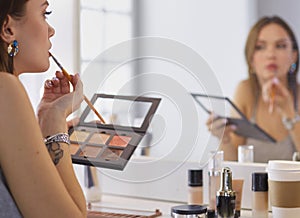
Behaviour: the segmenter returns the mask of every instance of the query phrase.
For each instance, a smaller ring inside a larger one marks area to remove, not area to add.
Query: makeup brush
[[[103,118],[94,107],[93,105],[85,95],[84,96],[84,100],[97,116],[103,124],[105,124],[105,120]],[[72,78],[62,66],[58,61],[53,55],[53,54],[49,52],[50,55],[54,61],[58,66],[61,70],[65,77],[71,82]]]
[[[272,84],[270,92],[270,100],[269,113],[272,113],[273,111],[275,98],[276,96],[276,91],[274,85]]]
[[[269,93],[270,97],[270,100],[269,113],[272,113],[274,109],[274,105],[276,96],[276,88],[274,83],[272,81],[271,89]],[[277,73],[275,70],[274,75],[276,76],[272,79],[274,80],[274,78],[276,78]]]

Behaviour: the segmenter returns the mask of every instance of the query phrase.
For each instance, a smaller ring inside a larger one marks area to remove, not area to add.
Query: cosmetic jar
[[[206,206],[196,205],[178,205],[180,206],[175,206],[171,208],[171,216],[174,218],[205,218],[207,210]]]
[[[188,170],[188,204],[195,205],[202,205],[203,203],[203,175],[202,177],[203,172],[202,169],[192,169]]]

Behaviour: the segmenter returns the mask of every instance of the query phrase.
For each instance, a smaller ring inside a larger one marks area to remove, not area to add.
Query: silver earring
[[[13,42],[8,45],[7,51],[9,56],[12,57],[16,56],[19,51],[18,43],[17,40],[14,40]]]
[[[293,63],[290,68],[289,71],[290,74],[293,74],[295,72],[297,64],[296,66],[296,63]]]

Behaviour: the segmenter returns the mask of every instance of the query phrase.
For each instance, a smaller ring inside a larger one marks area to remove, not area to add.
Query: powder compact
[[[70,141],[71,141],[70,150],[73,163],[94,166],[119,170],[123,170],[139,143],[145,134],[161,100],[160,98],[145,97],[139,96],[128,96],[99,94],[94,94],[91,102],[95,108],[105,121],[103,124],[89,106],[87,106],[81,115],[79,124],[69,129]]]

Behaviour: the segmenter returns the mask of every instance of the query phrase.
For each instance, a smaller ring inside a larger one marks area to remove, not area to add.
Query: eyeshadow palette
[[[123,170],[136,148],[148,129],[151,119],[156,111],[161,99],[159,98],[145,97],[98,94],[95,93],[91,101],[94,107],[105,120],[105,125],[100,121],[94,112],[87,106],[81,115],[79,124],[69,129],[70,141],[71,141],[70,150],[73,163],[114,169]]]

